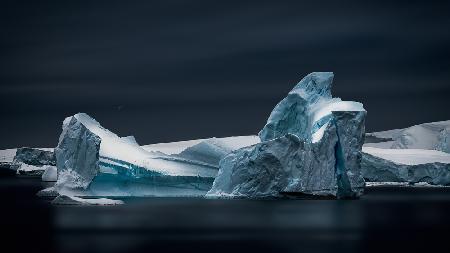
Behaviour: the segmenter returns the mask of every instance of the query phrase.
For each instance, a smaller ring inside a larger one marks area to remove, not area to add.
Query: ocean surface
[[[450,188],[416,188],[378,187],[368,188],[365,195],[359,200],[295,199],[259,200],[221,200],[194,198],[143,198],[125,199],[126,204],[121,206],[56,206],[34,195],[45,186],[39,179],[21,178],[3,174],[0,178],[0,191],[2,199],[0,225],[2,229],[1,243],[6,252],[189,252],[380,252],[430,252],[440,250],[448,251],[450,231]]]

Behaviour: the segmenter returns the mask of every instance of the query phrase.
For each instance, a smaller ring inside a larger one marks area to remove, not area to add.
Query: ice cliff
[[[450,185],[450,154],[434,150],[412,149],[388,149],[369,147],[363,147],[362,172],[366,180],[370,182],[400,182],[415,183],[424,182],[435,185]]]
[[[424,182],[435,185],[450,185],[450,121],[442,121],[417,125],[403,129],[397,129],[379,132],[368,133],[366,143],[363,148],[362,171],[365,179],[370,182],[402,182],[413,183]]]
[[[364,187],[364,182],[360,170],[361,152],[364,136],[364,125],[366,113],[361,103],[343,101],[338,98],[331,98],[331,87],[334,75],[329,72],[314,72],[303,78],[273,110],[266,124],[259,133],[260,143],[233,151],[220,161],[220,169],[208,196],[224,196],[257,197],[279,196],[285,193],[303,193],[317,195],[329,195],[341,198],[356,197],[362,194]]]

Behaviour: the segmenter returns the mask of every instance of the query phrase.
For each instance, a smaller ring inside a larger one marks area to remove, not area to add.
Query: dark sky
[[[370,131],[404,127],[419,123],[450,119],[450,10],[448,1],[355,1],[343,3],[343,1],[227,1],[29,1],[3,1],[0,10],[0,110],[2,118],[0,129],[0,148],[23,146],[55,146],[65,117],[78,112],[85,112],[119,135],[135,135],[139,143],[144,144],[208,137],[255,134],[261,129],[272,109],[303,76],[313,71],[331,71],[335,72],[334,95],[343,99],[363,102],[368,112],[366,128]]]

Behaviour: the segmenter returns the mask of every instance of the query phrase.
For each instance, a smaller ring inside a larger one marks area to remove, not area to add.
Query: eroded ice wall
[[[214,182],[212,189],[208,192],[208,196],[226,196],[257,197],[278,196],[284,193],[304,193],[316,195],[329,195],[339,197],[356,197],[362,194],[364,187],[364,181],[360,173],[361,150],[363,142],[365,129],[364,125],[366,112],[361,103],[344,101],[338,98],[331,98],[331,87],[334,75],[330,72],[314,72],[303,78],[273,110],[266,124],[259,134],[261,143],[234,151],[221,160],[219,172]]]

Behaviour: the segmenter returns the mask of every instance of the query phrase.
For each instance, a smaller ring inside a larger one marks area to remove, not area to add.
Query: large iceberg
[[[299,82],[282,101],[278,103],[272,112],[266,124],[259,134],[261,143],[239,149],[232,152],[220,161],[220,169],[208,196],[226,196],[257,197],[279,196],[285,193],[303,193],[317,195],[328,195],[343,198],[361,196],[365,185],[360,171],[361,151],[364,137],[365,121],[366,112],[361,103],[344,101],[338,98],[331,98],[331,86],[334,75],[330,72],[316,72],[308,75]]]
[[[364,134],[364,124],[366,112],[360,103],[343,101],[330,95],[333,73],[312,73],[301,80],[288,95],[275,108],[271,114],[267,123],[257,136],[244,136],[221,138],[214,138],[139,146],[134,137],[120,137],[103,127],[87,114],[81,113],[64,119],[62,132],[55,151],[57,170],[57,181],[53,189],[47,189],[44,193],[57,193],[71,197],[76,196],[203,196],[208,192],[208,196],[234,196],[255,197],[278,196],[287,193],[303,193],[317,195],[329,195],[341,198],[357,197],[363,193],[364,181],[360,172],[361,150]],[[53,178],[54,170],[48,170],[48,178]]]
[[[203,195],[209,190],[217,172],[217,168],[197,163],[191,163],[157,152],[148,151],[138,145],[133,138],[119,136],[104,128],[96,121],[86,114],[80,113],[66,119],[63,124],[63,130],[57,148],[55,149],[58,177],[55,188],[60,194],[83,196],[168,196]]]

